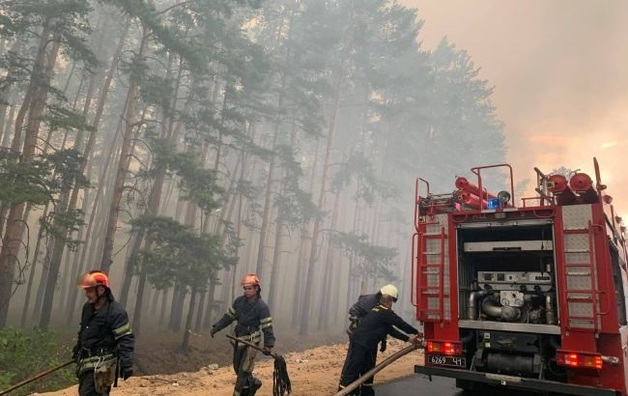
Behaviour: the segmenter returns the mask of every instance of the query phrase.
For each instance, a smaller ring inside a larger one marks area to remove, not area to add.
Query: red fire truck
[[[498,386],[548,394],[591,395],[627,395],[628,369],[628,332],[626,306],[627,280],[625,232],[621,219],[614,212],[611,198],[601,181],[598,163],[594,157],[595,181],[585,173],[545,174],[535,168],[537,184],[535,197],[524,197],[516,204],[511,165],[503,164],[471,168],[472,178],[456,178],[454,193],[432,194],[428,181],[418,178],[416,183],[415,230],[412,246],[412,299],[417,319],[423,323],[426,344],[424,365],[414,367],[416,373],[455,378],[457,388],[473,391]],[[507,188],[496,194],[487,191],[482,175],[505,174]]]

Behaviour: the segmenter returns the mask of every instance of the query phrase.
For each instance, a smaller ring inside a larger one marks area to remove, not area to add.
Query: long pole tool
[[[263,354],[268,355],[274,358],[273,385],[273,396],[282,396],[291,394],[291,382],[289,377],[285,360],[281,355],[274,353],[265,351],[257,345],[253,343],[233,336],[227,333],[226,337],[237,343],[241,343],[247,346],[262,352]]]

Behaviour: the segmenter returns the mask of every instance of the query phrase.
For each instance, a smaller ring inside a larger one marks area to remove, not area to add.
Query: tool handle
[[[74,360],[70,360],[55,367],[39,373],[30,378],[29,378],[18,383],[5,390],[0,392],[0,396],[5,395],[16,389],[21,387],[40,378],[50,374],[75,362]]]
[[[264,351],[264,349],[253,343],[245,340],[240,339],[229,334],[227,334],[226,337],[238,343],[242,343],[259,351],[266,355],[270,355],[271,356],[275,359],[277,359],[281,356],[277,354],[272,352],[268,352]]]

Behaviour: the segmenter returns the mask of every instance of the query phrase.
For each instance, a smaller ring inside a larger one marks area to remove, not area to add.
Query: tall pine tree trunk
[[[125,117],[126,122],[118,162],[118,166],[115,178],[112,199],[109,210],[100,265],[101,270],[108,272],[112,263],[112,256],[114,243],[125,180],[130,160],[132,141],[136,124],[136,109],[140,95],[138,81],[139,76],[133,76],[130,80],[128,92],[128,101],[126,106]],[[142,38],[139,50],[136,56],[135,62],[135,67],[139,69],[139,64],[144,62],[144,55],[147,45],[148,35],[144,27],[142,34]]]
[[[308,331],[311,303],[315,279],[316,267],[316,259],[318,255],[318,241],[320,237],[320,233],[322,218],[316,217],[314,221],[314,228],[312,233],[312,237],[310,253],[307,265],[307,271],[305,279],[304,294],[300,317],[299,332],[300,335],[306,335]],[[323,169],[320,184],[320,189],[317,206],[319,211],[323,212],[324,208],[328,174],[335,133],[336,116],[337,116],[340,99],[340,94],[343,78],[342,71],[338,71],[337,83],[336,81],[334,103],[330,117],[325,158],[322,168]]]
[[[28,118],[24,135],[24,141],[21,160],[25,165],[30,165],[34,159],[42,116],[44,112],[52,69],[56,60],[59,42],[53,39],[53,47],[50,54],[47,53],[47,47],[50,41],[51,28],[54,23],[53,18],[48,18],[44,24],[29,87],[26,94],[25,99],[18,115],[12,148],[15,151],[20,151],[22,130],[22,123],[28,110]],[[24,227],[23,218],[25,203],[19,203],[11,207],[9,211],[0,252],[0,329],[6,326],[10,301],[13,291],[13,280],[17,258],[20,250]]]

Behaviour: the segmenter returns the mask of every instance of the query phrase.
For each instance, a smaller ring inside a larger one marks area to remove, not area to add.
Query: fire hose
[[[5,395],[11,392],[16,389],[21,387],[42,377],[46,376],[54,372],[71,364],[75,363],[73,359],[57,366],[47,370],[39,373],[32,377],[18,383],[5,390],[0,392],[0,396]]]
[[[413,344],[404,348],[385,359],[363,375],[340,391],[333,395],[336,396],[344,396],[348,395],[357,388],[368,379],[372,377],[377,373],[393,362],[407,354],[417,349],[424,348],[423,342],[417,344]]]
[[[282,396],[286,394],[291,394],[291,382],[289,377],[285,360],[281,355],[271,352],[266,351],[255,344],[246,340],[241,339],[228,334],[225,336],[237,343],[241,343],[247,346],[262,352],[263,354],[271,356],[274,360],[273,383],[273,396]]]

